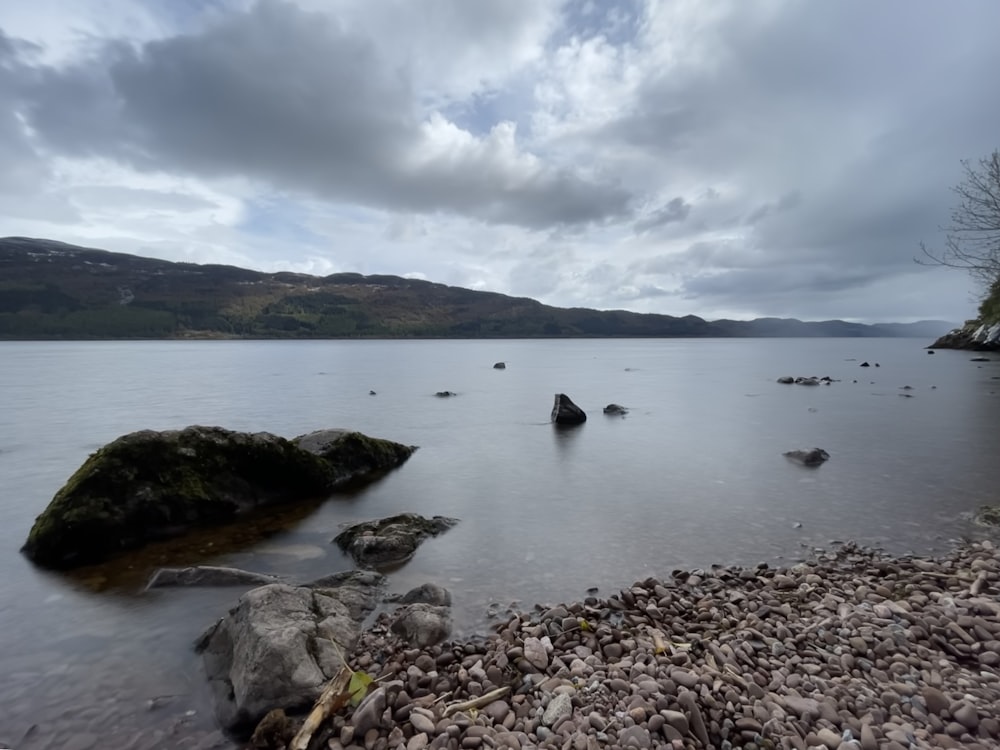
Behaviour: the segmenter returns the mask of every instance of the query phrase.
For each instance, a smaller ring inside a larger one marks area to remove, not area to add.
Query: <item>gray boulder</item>
[[[500,361],[502,362],[497,362],[493,365],[493,369],[503,369],[507,368],[505,362]]]
[[[782,376],[777,379],[777,383],[782,384],[792,384],[795,382],[795,378],[791,376]]]
[[[585,412],[579,407],[566,395],[561,393],[556,393],[554,399],[554,403],[551,415],[551,421],[559,425],[573,425],[580,424],[586,421],[587,417]]]
[[[627,408],[618,404],[612,403],[604,407],[603,412],[604,414],[614,416],[625,416],[628,412]]]
[[[440,516],[428,518],[412,513],[404,513],[389,517],[351,525],[335,537],[333,541],[342,549],[353,557],[358,564],[365,567],[375,567],[399,564],[411,558],[420,544],[427,538],[438,535],[455,525],[459,520]]]
[[[325,685],[343,666],[342,657],[350,653],[361,634],[363,618],[377,605],[382,585],[368,586],[355,582],[332,588],[314,588],[281,584],[268,584],[245,593],[230,612],[199,639],[196,647],[201,653],[214,700],[216,717],[227,731],[245,738],[269,711],[278,708],[288,711],[307,709],[317,699]]]
[[[281,578],[271,575],[252,572],[230,567],[214,566],[193,566],[181,568],[161,568],[154,572],[146,586],[147,590],[157,588],[179,586],[257,586],[280,582]]]
[[[390,626],[391,630],[409,643],[412,647],[427,648],[448,639],[452,626],[449,607],[420,603],[416,603],[399,608],[394,615]]]
[[[786,452],[782,455],[792,460],[805,466],[814,467],[819,466],[830,458],[830,455],[824,450],[820,448],[815,448],[809,451],[797,450]]]

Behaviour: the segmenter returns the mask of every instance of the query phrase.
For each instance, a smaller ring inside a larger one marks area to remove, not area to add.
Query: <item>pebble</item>
[[[565,693],[561,693],[556,695],[551,699],[542,716],[542,723],[547,727],[554,727],[557,722],[564,717],[568,717],[572,712],[572,697]]]
[[[830,550],[810,549],[804,562],[790,567],[714,568],[639,581],[616,596],[513,614],[490,636],[465,643],[445,643],[432,652],[399,645],[379,616],[356,650],[373,676],[403,680],[408,692],[395,694],[388,714],[369,696],[339,736],[343,748],[363,738],[369,750],[445,748],[556,748],[560,750],[601,750],[606,747],[786,750],[905,750],[934,747],[996,747],[1000,722],[1000,681],[991,662],[1000,663],[1000,554],[994,545],[965,544],[942,558],[893,557],[845,542]],[[512,692],[480,708],[444,717],[446,706],[509,684]],[[989,575],[976,598],[968,590],[980,570]]]

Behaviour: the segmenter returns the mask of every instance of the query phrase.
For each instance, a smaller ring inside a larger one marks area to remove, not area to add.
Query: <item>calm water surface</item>
[[[835,540],[852,539],[896,551],[941,552],[961,536],[978,534],[966,515],[982,503],[999,501],[1000,362],[973,363],[965,352],[924,353],[921,339],[693,340],[0,343],[0,675],[0,747],[103,747],[180,746],[184,737],[214,726],[192,640],[233,604],[238,590],[168,590],[138,594],[146,570],[138,562],[132,576],[72,578],[35,569],[18,552],[36,515],[90,452],[126,432],[204,424],[291,436],[339,425],[421,447],[409,462],[377,483],[280,523],[281,530],[217,553],[204,538],[173,562],[232,564],[303,580],[352,566],[329,541],[344,522],[408,511],[459,517],[459,526],[424,545],[413,560],[389,577],[394,591],[432,579],[452,589],[461,631],[482,630],[489,604],[550,602],[581,597],[593,585],[606,593],[648,576],[717,563],[792,562]],[[554,392],[566,392],[591,416],[580,428],[559,431],[547,422]],[[787,462],[782,451],[822,446],[833,458],[815,471]],[[830,376],[841,381],[822,387],[780,386],[774,380],[784,374]],[[627,418],[605,418],[600,409],[611,401],[630,408]],[[438,390],[455,391],[457,398],[434,398]],[[861,369],[863,359],[882,366]]]

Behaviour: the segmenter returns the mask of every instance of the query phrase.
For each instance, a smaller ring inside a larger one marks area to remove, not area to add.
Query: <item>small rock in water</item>
[[[785,452],[784,456],[805,466],[813,467],[818,466],[828,460],[830,456],[826,451],[820,448],[815,448],[809,451],[797,450]]]

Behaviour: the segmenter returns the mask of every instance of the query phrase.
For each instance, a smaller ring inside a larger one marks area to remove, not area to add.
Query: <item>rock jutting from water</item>
[[[93,453],[58,492],[33,525],[22,551],[35,562],[46,567],[67,568],[102,561],[156,539],[176,536],[191,528],[229,522],[260,507],[321,498],[349,481],[398,467],[414,452],[413,447],[344,430],[323,430],[290,440],[265,432],[254,433],[236,432],[217,427],[193,426],[184,429],[159,432],[147,430],[124,435]]]
[[[996,748],[1000,739],[1000,556],[991,542],[966,545],[941,558],[894,557],[850,544],[790,568],[720,567],[643,580],[609,598],[545,607],[509,618],[489,637],[416,648],[396,638],[385,614],[361,637],[349,662],[380,680],[357,710],[346,709],[331,718],[316,738],[324,748],[568,748],[826,748],[833,750],[920,748]]]
[[[402,513],[390,517],[352,524],[332,540],[342,549],[351,555],[358,564],[364,567],[396,565],[410,559],[424,540],[442,533],[458,523],[458,519],[436,516],[428,518],[412,513]]]
[[[587,418],[586,412],[578,406],[566,395],[558,392],[554,397],[554,402],[551,414],[551,421],[558,425],[575,425],[584,423]]]
[[[810,450],[794,450],[783,453],[784,456],[790,460],[809,467],[816,467],[829,460],[830,456],[828,452],[820,448],[814,448]]]

